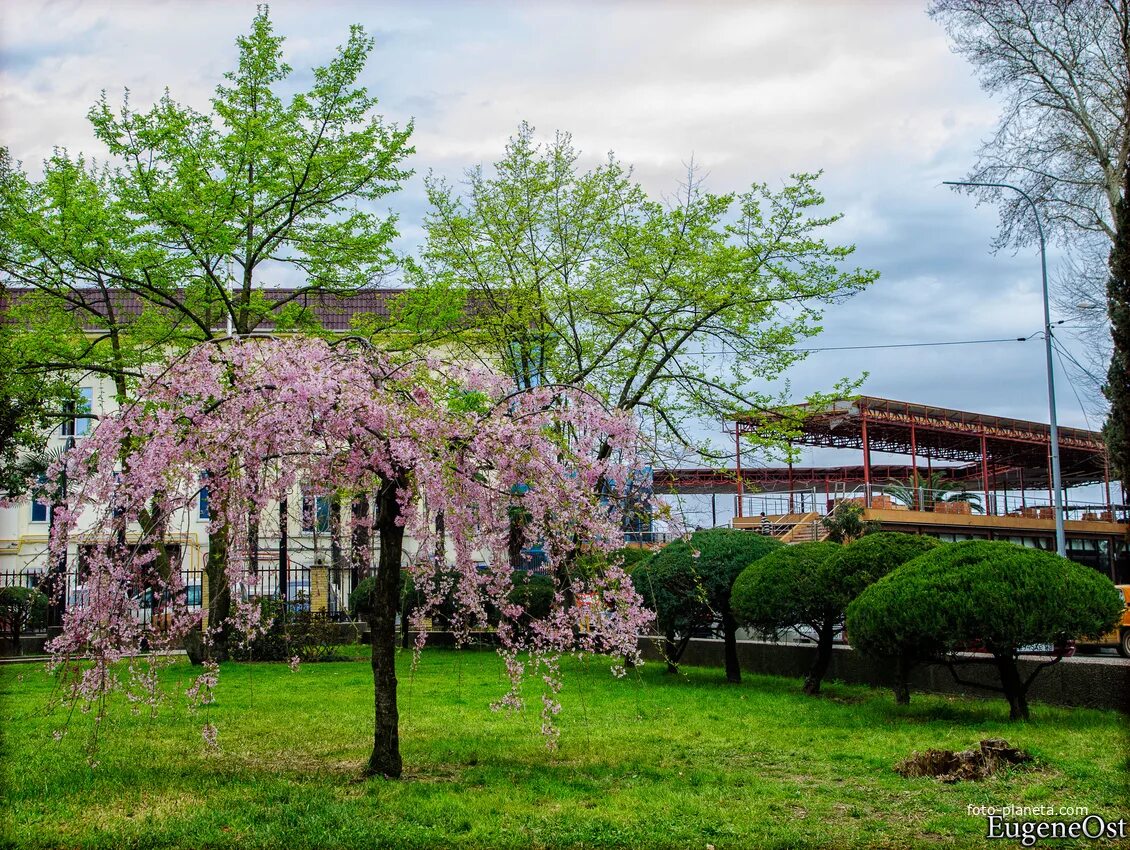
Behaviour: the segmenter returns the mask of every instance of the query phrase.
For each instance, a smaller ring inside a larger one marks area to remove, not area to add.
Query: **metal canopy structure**
[[[795,410],[769,412],[735,421],[735,437],[767,427],[795,431],[794,445],[857,449],[863,451],[863,484],[878,480],[869,461],[872,450],[910,456],[912,474],[919,458],[968,464],[960,478],[971,481],[975,476],[994,485],[1020,489],[1047,489],[1050,485],[1050,426],[1043,423],[866,396],[836,402],[815,412],[800,404]],[[1109,468],[1100,432],[1059,427],[1063,486],[1070,487],[1109,482]]]
[[[823,489],[831,485],[855,486],[864,482],[864,468],[858,465],[833,467],[744,467],[741,471],[742,488],[748,491],[779,492],[802,488]],[[738,492],[738,473],[733,469],[695,468],[655,469],[653,476],[654,488],[657,492],[670,492],[686,494],[733,494]],[[943,480],[975,488],[980,482],[980,464],[934,467],[932,471]],[[870,472],[875,481],[911,480],[915,471],[908,465],[873,465]],[[919,463],[918,474],[924,477],[931,470],[925,465]]]

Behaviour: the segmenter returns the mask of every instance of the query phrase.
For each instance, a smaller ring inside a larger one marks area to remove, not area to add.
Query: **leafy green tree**
[[[37,462],[46,448],[51,431],[60,425],[67,405],[76,403],[73,389],[65,381],[30,366],[16,319],[12,317],[0,324],[0,494],[15,500],[27,493],[27,481],[46,470]],[[5,294],[0,290],[0,300]]]
[[[669,672],[677,672],[677,664],[694,632],[720,622],[724,641],[726,678],[731,682],[741,682],[736,643],[737,622],[731,609],[731,590],[737,578],[747,566],[782,545],[775,539],[748,531],[721,528],[695,532],[688,541],[674,541],[632,572],[633,583],[648,607],[656,611],[658,629],[665,637],[665,652]]]
[[[817,634],[817,655],[804,683],[804,693],[817,694],[831,661],[834,637],[840,628],[840,610],[826,583],[824,564],[840,550],[841,545],[828,540],[784,546],[768,554],[745,569],[734,583],[731,598],[732,609],[738,623],[772,636],[794,626],[806,625]]]
[[[840,501],[830,513],[821,519],[821,524],[827,532],[827,540],[837,543],[848,543],[864,535],[874,533],[881,529],[881,523],[875,520],[863,520],[864,508],[861,504],[847,501]]]
[[[849,605],[865,588],[903,564],[941,545],[937,539],[926,535],[914,535],[895,532],[879,532],[860,537],[846,545],[827,560],[821,567],[822,581],[830,606],[843,615]],[[895,687],[896,702],[903,704],[910,703],[910,694],[908,680],[912,658],[899,656]]]
[[[282,60],[282,44],[263,5],[254,18],[250,34],[238,38],[239,64],[218,87],[209,112],[201,113],[167,95],[147,111],[136,111],[126,96],[119,108],[112,107],[105,95],[87,114],[96,135],[111,155],[104,165],[59,150],[45,162],[43,179],[33,180],[5,155],[0,177],[5,222],[0,267],[12,280],[66,300],[83,297],[83,289],[100,287],[138,297],[189,342],[225,335],[229,323],[234,333],[247,334],[265,324],[289,329],[309,318],[301,308],[303,295],[314,292],[350,293],[376,282],[396,262],[391,249],[396,220],[364,209],[397,189],[409,173],[401,168],[411,131],[384,122],[375,111],[377,100],[357,83],[374,41],[357,25],[329,63],[313,70],[314,85],[285,99],[281,93],[293,69]],[[275,280],[287,275],[298,284],[283,298],[269,302],[261,292],[264,274]]]
[[[560,133],[550,144],[538,145],[531,127],[523,123],[490,174],[479,166],[468,171],[462,193],[440,179],[428,180],[427,238],[410,292],[397,317],[407,344],[421,340],[444,344],[467,357],[502,364],[520,388],[547,382],[587,387],[613,406],[636,412],[659,448],[707,450],[692,437],[687,422],[704,416],[716,419],[783,402],[753,388],[762,379],[772,379],[803,357],[796,342],[819,332],[822,307],[860,291],[876,279],[876,272],[842,267],[854,249],[825,242],[824,233],[840,216],[822,214],[816,175],[800,174],[778,192],[757,184],[745,193],[709,194],[692,173],[678,200],[666,205],[649,198],[627,168],[612,156],[597,168],[582,172],[570,136]],[[751,440],[779,446],[781,435],[768,429]]]
[[[15,654],[19,654],[21,634],[30,627],[46,625],[48,600],[45,594],[34,588],[7,586],[0,589],[0,622],[7,633]]]
[[[45,368],[94,370],[113,378],[119,402],[129,396],[129,382],[145,359],[168,357],[172,347],[260,330],[315,330],[316,322],[303,303],[307,293],[349,294],[377,282],[397,262],[391,249],[396,217],[379,215],[372,208],[410,175],[401,165],[410,152],[410,131],[385,122],[375,110],[377,102],[358,81],[374,41],[357,25],[329,63],[314,69],[312,86],[284,97],[292,70],[282,59],[283,38],[275,34],[265,5],[256,14],[249,34],[238,39],[239,67],[225,75],[206,113],[177,102],[168,93],[148,110],[136,111],[127,96],[114,108],[105,95],[87,113],[95,134],[110,156],[101,164],[59,149],[45,162],[42,179],[31,179],[6,151],[0,152],[0,270],[13,282],[36,290],[44,304],[68,315],[51,320],[78,330],[79,343],[43,352]],[[209,540],[210,616],[218,624],[228,606],[228,588],[223,580],[225,530],[218,529]],[[284,297],[266,298],[263,280],[295,282]],[[216,643],[217,655],[224,655],[223,638]]]
[[[976,687],[990,687],[958,677],[958,665],[987,663],[996,667],[1000,684],[991,688],[1003,694],[1010,706],[1010,719],[1029,719],[1027,692],[1041,670],[1061,659],[1061,654],[1036,666],[1026,678],[1021,677],[1017,662],[1027,645],[1044,644],[1060,647],[1072,639],[1099,637],[1113,626],[1123,609],[1121,595],[1109,580],[1094,570],[1042,550],[1022,547],[1006,542],[966,541],[936,548],[897,568],[861,593],[847,608],[847,625],[853,645],[867,654],[891,658],[903,656],[947,665],[957,682]],[[973,648],[983,648],[988,657],[968,653]]]

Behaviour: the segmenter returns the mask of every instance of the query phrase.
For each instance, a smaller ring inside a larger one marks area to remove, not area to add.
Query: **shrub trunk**
[[[737,624],[733,615],[727,607],[723,614],[722,619],[724,638],[724,651],[726,678],[729,683],[741,683],[741,672],[737,652],[737,645],[736,636]]]
[[[818,637],[816,658],[812,667],[806,677],[803,688],[803,692],[810,695],[819,694],[822,681],[828,671],[832,657],[833,649],[834,625],[831,621],[825,621],[818,630]]]
[[[902,654],[897,658],[896,673],[896,679],[893,687],[896,705],[910,705],[910,694],[909,677],[914,663],[912,657],[906,654]]]
[[[1010,653],[999,653],[994,655],[1003,693],[1009,704],[1010,711],[1009,720],[1029,720],[1029,709],[1026,697],[1026,688],[1021,679],[1015,657]]]

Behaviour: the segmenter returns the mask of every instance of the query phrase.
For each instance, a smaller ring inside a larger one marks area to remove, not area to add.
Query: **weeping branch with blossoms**
[[[299,485],[309,492],[373,496],[374,512],[352,518],[377,532],[376,556],[362,559],[375,575],[372,624],[375,707],[374,753],[368,771],[396,777],[401,771],[397,732],[394,623],[402,564],[429,599],[415,614],[422,619],[451,592],[457,607],[452,627],[464,638],[497,611],[500,649],[511,677],[511,690],[497,704],[520,708],[519,683],[528,670],[544,678],[543,725],[552,742],[560,679],[555,658],[567,651],[602,653],[637,660],[637,636],[651,619],[618,562],[574,576],[568,569],[579,553],[619,548],[632,473],[642,467],[634,419],[573,388],[539,387],[515,393],[507,380],[490,372],[423,359],[396,361],[360,342],[258,338],[202,345],[147,376],[135,402],[107,418],[64,461],[71,485],[67,504],[57,511],[50,547],[56,559],[76,537],[100,542],[90,550],[84,604],[68,611],[62,635],[50,646],[59,664],[85,658],[85,665],[70,664],[69,699],[91,705],[118,687],[156,697],[156,678],[135,663],[118,664],[147,648],[152,659],[164,657],[202,623],[188,607],[179,570],[154,570],[154,548],[160,534],[194,502],[206,471],[213,535],[220,534],[226,550],[225,584],[232,590],[228,621],[204,626],[205,643],[222,627],[249,636],[264,628],[257,600],[237,591],[253,585],[255,535],[261,518]],[[510,515],[521,510],[526,539],[541,542],[558,582],[556,603],[547,617],[535,619],[511,598],[513,571],[508,555]],[[139,585],[170,601],[152,624],[137,615]],[[191,689],[191,698],[208,701],[219,669],[212,663]],[[568,604],[583,594],[589,605]],[[405,554],[405,536],[417,544]]]

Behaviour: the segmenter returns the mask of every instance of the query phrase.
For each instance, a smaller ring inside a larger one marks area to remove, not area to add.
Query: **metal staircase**
[[[818,541],[824,540],[828,535],[828,531],[821,522],[821,515],[816,512],[791,513],[778,517],[769,517],[772,536],[787,544]]]

